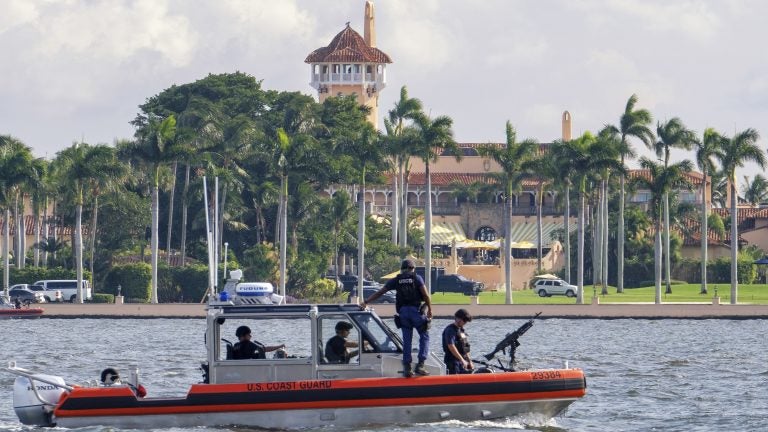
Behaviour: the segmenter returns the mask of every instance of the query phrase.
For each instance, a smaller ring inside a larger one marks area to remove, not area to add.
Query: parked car
[[[76,280],[42,280],[34,283],[34,285],[40,286],[50,293],[49,297],[57,291],[61,292],[61,297],[62,301],[68,301],[74,303],[77,297],[78,285]],[[83,279],[83,294],[84,300],[92,300],[92,290],[88,281]]]
[[[394,304],[396,300],[396,295],[395,291],[387,291],[381,296],[372,303],[381,303]],[[363,290],[364,295],[361,301],[365,300],[380,289],[380,285],[379,287],[364,287]],[[350,293],[346,302],[350,303],[351,297],[356,295],[357,291],[355,288]]]
[[[46,301],[44,296],[41,292],[32,290],[25,286],[23,286],[27,284],[18,284],[20,285],[15,285],[9,289],[9,296],[12,303],[17,299],[22,303],[28,305],[32,303],[43,303]]]
[[[576,297],[577,287],[568,283],[561,279],[539,279],[534,283],[533,290],[541,297],[548,297],[554,295],[565,295],[568,297]]]
[[[481,282],[471,280],[461,275],[455,274],[439,276],[432,284],[432,292],[442,292],[440,293],[451,292],[462,293],[466,295],[478,295],[483,289],[485,285]]]
[[[357,275],[352,275],[346,274],[344,275],[340,275],[338,276],[343,285],[344,291],[350,291],[358,286],[358,279]],[[363,279],[363,287],[380,287],[379,283],[371,280]]]

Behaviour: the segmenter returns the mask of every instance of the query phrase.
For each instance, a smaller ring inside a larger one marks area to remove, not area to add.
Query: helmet
[[[415,266],[412,260],[408,259],[406,259],[402,261],[401,266],[401,270],[409,269],[413,269],[416,267]]]
[[[241,337],[251,333],[251,331],[249,327],[247,326],[241,326],[236,329],[236,337]]]

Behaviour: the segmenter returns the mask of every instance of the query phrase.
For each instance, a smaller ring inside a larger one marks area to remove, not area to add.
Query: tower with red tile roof
[[[386,85],[386,65],[393,62],[390,57],[376,47],[374,9],[372,1],[366,1],[364,21],[364,37],[351,28],[349,24],[335,36],[328,46],[319,48],[308,55],[304,62],[311,65],[311,80],[310,85],[318,91],[318,96],[321,103],[329,96],[348,95],[355,94],[360,105],[366,105],[371,109],[368,119],[378,129],[378,94]]]

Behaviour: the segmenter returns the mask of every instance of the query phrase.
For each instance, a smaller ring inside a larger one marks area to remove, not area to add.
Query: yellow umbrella
[[[396,271],[389,274],[380,277],[380,280],[383,282],[387,281],[393,278],[398,274],[400,273],[400,271]]]

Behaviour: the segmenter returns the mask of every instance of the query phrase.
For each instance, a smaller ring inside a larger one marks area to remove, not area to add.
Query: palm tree
[[[407,121],[413,121],[422,110],[422,103],[418,98],[409,98],[406,86],[402,86],[400,93],[400,98],[389,112],[389,117],[384,120],[388,139],[387,154],[395,160],[396,173],[393,177],[393,187],[394,191],[392,213],[392,233],[395,244],[399,241],[400,247],[405,247],[407,240],[407,227],[404,222],[407,218],[407,191],[405,185],[405,173],[409,160],[412,155],[410,141],[407,137]]]
[[[127,145],[126,151],[143,161],[148,165],[149,170],[152,201],[151,208],[152,213],[151,232],[151,269],[152,274],[151,303],[158,303],[157,290],[157,279],[159,243],[159,203],[160,169],[166,164],[176,159],[175,149],[173,145],[176,132],[176,118],[171,115],[164,119],[151,116],[145,126],[139,129],[136,133],[138,140]]]
[[[653,120],[649,111],[645,109],[634,109],[639,97],[634,93],[628,100],[624,112],[620,117],[619,126],[614,128],[621,136],[621,140],[622,148],[626,150],[621,153],[621,165],[625,166],[625,157],[635,157],[628,139],[634,137],[640,140],[649,148],[653,145],[654,136],[649,126]],[[618,232],[617,236],[618,240],[617,249],[618,254],[617,261],[618,266],[617,283],[617,292],[622,293],[623,289],[624,252],[625,232],[624,212],[625,206],[625,176],[623,173],[620,178],[620,188],[618,222]]]
[[[419,130],[419,139],[415,152],[425,164],[425,175],[427,186],[427,196],[425,208],[425,275],[427,288],[431,294],[431,241],[432,205],[430,167],[430,162],[436,162],[438,158],[445,150],[455,155],[456,161],[461,160],[462,157],[458,150],[458,146],[453,137],[452,125],[453,121],[450,117],[442,116],[431,119],[423,113],[418,113],[415,118],[415,122]]]
[[[768,180],[760,174],[756,174],[752,180],[750,180],[749,176],[744,176],[745,183],[742,188],[742,192],[744,196],[744,200],[756,206],[768,200]]]
[[[693,167],[692,163],[687,160],[669,165],[663,165],[646,158],[641,158],[640,164],[641,168],[648,171],[648,176],[640,176],[635,180],[641,187],[650,191],[651,195],[651,204],[650,209],[655,229],[654,263],[655,295],[655,304],[661,304],[661,288],[662,262],[661,255],[662,209],[665,198],[671,190],[678,189],[682,187],[691,187],[685,176]]]
[[[513,205],[513,195],[520,191],[523,180],[529,176],[525,168],[535,159],[539,144],[531,138],[518,143],[516,132],[510,121],[506,122],[506,145],[502,147],[491,145],[485,145],[478,148],[479,155],[493,160],[500,165],[500,172],[488,174],[504,188],[504,195],[507,206],[504,222],[505,237],[504,246],[505,288],[505,304],[512,304],[511,265],[511,233]]]
[[[339,248],[339,236],[345,223],[348,221],[353,213],[354,207],[351,202],[349,194],[344,191],[337,191],[331,199],[331,208],[330,215],[333,227],[334,251],[334,273],[337,277],[339,274],[339,258],[338,254]]]
[[[565,142],[558,146],[558,157],[570,161],[572,175],[578,187],[579,198],[578,211],[577,278],[577,303],[583,305],[584,266],[584,254],[585,232],[584,226],[585,210],[585,199],[587,192],[587,180],[594,172],[601,172],[606,169],[621,172],[623,168],[619,161],[619,149],[605,140],[599,140],[589,132],[585,133],[577,139]]]
[[[669,166],[670,153],[672,148],[678,148],[690,150],[696,141],[695,134],[684,126],[682,122],[679,118],[674,118],[666,122],[657,124],[657,133],[658,141],[653,145],[658,158],[663,158],[665,168]],[[671,264],[669,208],[669,192],[664,198],[664,237],[666,294],[671,294]]]
[[[44,252],[43,267],[47,267],[48,263],[47,256],[50,254],[52,258],[58,251],[62,250],[65,246],[63,242],[59,240],[52,236],[41,239],[39,242],[38,242],[33,245],[34,249],[40,250]],[[54,261],[54,265],[56,264]]]
[[[123,167],[118,163],[114,149],[104,145],[90,146],[84,143],[75,143],[70,147],[57,153],[56,159],[52,165],[55,178],[59,179],[62,184],[66,183],[71,185],[71,191],[76,209],[74,239],[74,247],[78,285],[77,302],[84,303],[82,288],[83,284],[83,252],[82,229],[82,212],[85,200],[85,191],[91,185],[99,182],[102,177],[114,177],[125,171]],[[90,228],[95,231],[95,226]]]
[[[556,140],[552,145],[549,153],[553,160],[554,167],[557,171],[559,180],[561,183],[564,201],[563,225],[564,237],[565,276],[564,278],[567,283],[571,284],[571,273],[572,267],[570,253],[570,190],[573,184],[572,179],[574,175],[572,163],[567,157],[565,150],[563,141]]]
[[[759,138],[759,133],[754,129],[750,128],[736,134],[733,138],[725,142],[721,153],[718,157],[729,182],[729,187],[731,203],[731,261],[731,304],[737,304],[738,286],[737,272],[738,260],[738,224],[737,201],[736,170],[747,162],[755,162],[760,168],[765,169],[766,163],[766,158],[765,154],[756,143]]]
[[[598,213],[600,216],[598,225],[600,230],[599,236],[598,249],[600,273],[599,278],[602,287],[601,294],[608,295],[608,260],[609,228],[608,184],[610,176],[613,171],[617,171],[622,177],[625,175],[625,166],[619,159],[621,155],[632,155],[632,152],[627,143],[621,140],[620,135],[613,126],[606,126],[599,133],[597,139],[601,142],[601,146],[611,149],[611,154],[616,155],[620,165],[615,166],[605,165],[598,173],[600,177],[600,181],[599,204],[600,208]]]
[[[11,203],[16,199],[22,186],[27,183],[34,174],[31,149],[18,139],[9,135],[0,135],[0,208],[4,209],[3,240],[2,246],[4,277],[3,281],[4,295],[8,298],[9,282],[9,272],[10,268],[9,257],[10,246],[9,242],[10,210]],[[17,261],[24,258],[22,256],[16,256]]]
[[[707,294],[707,277],[708,243],[709,234],[708,223],[709,209],[707,203],[707,173],[714,174],[716,170],[714,163],[713,158],[719,155],[724,144],[724,140],[722,136],[712,128],[707,128],[704,132],[701,140],[695,143],[697,149],[696,154],[696,159],[697,165],[702,173],[701,200],[701,294]],[[714,182],[710,181],[711,188],[714,190]],[[714,175],[711,176],[712,180],[714,180]]]
[[[49,163],[44,159],[40,158],[33,161],[36,170],[39,175],[39,179],[34,186],[29,192],[31,197],[32,208],[34,219],[34,240],[33,244],[37,244],[40,240],[41,234],[41,215],[47,201],[48,188],[47,181]],[[34,248],[33,266],[38,267],[40,258],[40,249]]]
[[[92,209],[92,217],[90,229],[90,267],[91,279],[95,278],[96,241],[98,224],[99,198],[104,192],[116,191],[123,185],[128,173],[127,165],[118,160],[115,148],[104,146],[98,146],[93,151],[97,150],[100,154],[97,159],[94,154],[90,171],[91,176],[88,182],[89,195],[93,198]]]

